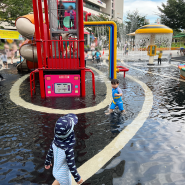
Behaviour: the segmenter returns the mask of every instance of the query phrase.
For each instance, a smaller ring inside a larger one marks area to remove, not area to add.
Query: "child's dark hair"
[[[119,80],[115,79],[113,79],[112,81],[111,79],[111,84],[114,85],[119,84]]]

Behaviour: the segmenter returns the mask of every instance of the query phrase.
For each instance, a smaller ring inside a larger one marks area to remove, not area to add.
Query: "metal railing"
[[[42,54],[43,58],[41,62],[42,62],[42,67],[44,67],[46,69],[78,69],[80,68],[79,59],[79,41],[77,40],[47,40],[42,41]]]

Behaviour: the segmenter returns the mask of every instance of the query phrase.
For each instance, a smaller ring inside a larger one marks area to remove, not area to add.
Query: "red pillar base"
[[[45,90],[44,81],[44,77],[43,70],[39,70],[39,74],[40,88],[41,98],[43,98],[44,100],[45,96]]]
[[[85,97],[86,93],[85,86],[85,70],[82,69],[81,72],[81,96],[84,97]]]

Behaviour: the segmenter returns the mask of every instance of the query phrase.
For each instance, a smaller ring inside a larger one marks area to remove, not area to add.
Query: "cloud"
[[[140,14],[144,16],[145,15],[148,20],[149,18],[151,23],[153,23],[158,17],[159,16],[155,15],[159,13],[159,11],[157,7],[158,6],[162,7],[161,6],[162,3],[166,3],[167,0],[159,0],[155,1],[149,0],[125,0],[124,3],[124,20],[126,17],[127,12],[131,11],[131,12],[137,9],[138,10]]]

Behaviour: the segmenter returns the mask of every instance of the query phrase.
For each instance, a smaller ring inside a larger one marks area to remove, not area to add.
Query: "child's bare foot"
[[[125,110],[121,111],[122,116],[124,113],[125,115]]]
[[[112,113],[113,113],[113,109],[110,109],[109,112],[104,113],[107,115],[108,115]]]

